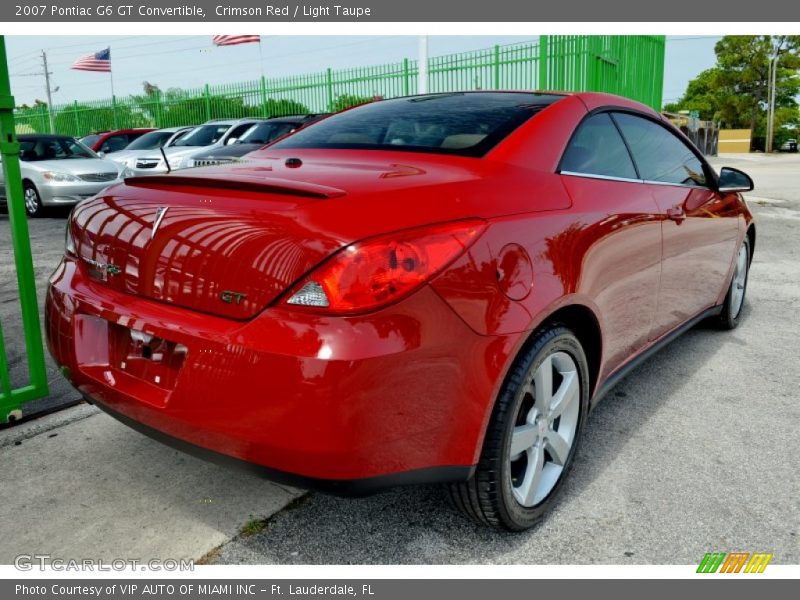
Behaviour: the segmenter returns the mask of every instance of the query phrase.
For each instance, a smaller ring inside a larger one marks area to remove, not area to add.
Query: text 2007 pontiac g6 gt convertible
[[[184,449],[261,470],[271,477],[339,493],[365,493],[390,485],[438,481],[450,484],[453,500],[476,520],[515,531],[531,526],[552,503],[573,461],[590,407],[633,365],[700,320],[710,318],[728,329],[738,325],[756,238],[753,219],[740,193],[753,188],[748,175],[724,167],[718,176],[681,133],[648,107],[611,95],[510,92],[473,92],[415,96],[372,103],[334,115],[256,152],[247,163],[128,180],[77,206],[68,224],[66,255],[52,277],[46,305],[49,349],[82,395],[125,423]]]

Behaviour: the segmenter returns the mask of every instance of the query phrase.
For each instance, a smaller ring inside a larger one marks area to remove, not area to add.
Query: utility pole
[[[782,40],[775,48],[774,55],[770,58],[768,76],[768,88],[767,127],[765,149],[766,153],[771,153],[773,149],[775,108],[776,98],[776,89],[777,69],[783,42]]]
[[[419,36],[418,57],[418,94],[424,94],[428,93],[428,37],[423,35],[424,36]]]
[[[47,56],[44,49],[41,53],[43,66],[43,72],[45,79],[47,102],[47,107],[50,129],[50,133],[56,133],[55,128],[54,116],[52,108],[52,97],[50,81],[50,75],[52,74],[48,69]]]

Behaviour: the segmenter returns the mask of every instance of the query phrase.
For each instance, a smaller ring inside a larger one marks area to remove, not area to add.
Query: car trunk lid
[[[76,252],[92,278],[102,285],[124,292],[200,311],[237,319],[248,319],[269,304],[293,282],[347,241],[310,229],[293,217],[302,205],[344,195],[343,190],[302,182],[289,182],[276,179],[261,182],[243,177],[235,177],[224,180],[187,175],[179,177],[146,177],[129,179],[127,184],[83,203],[73,213],[72,228]]]

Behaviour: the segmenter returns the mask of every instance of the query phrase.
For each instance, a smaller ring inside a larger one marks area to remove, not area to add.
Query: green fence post
[[[544,90],[551,89],[549,78],[549,61],[548,52],[549,36],[543,35],[539,37],[538,52],[538,86],[539,90]]]
[[[115,95],[112,95],[112,109],[113,125],[114,129],[119,129],[118,120],[117,110],[116,97]]]
[[[331,68],[327,68],[326,75],[326,85],[328,105],[328,110],[333,110],[334,104],[333,89],[333,85],[332,72]]]
[[[495,44],[494,49],[493,71],[494,87],[495,90],[499,90],[501,86],[500,58],[500,46]]]
[[[205,102],[206,116],[206,121],[211,120],[211,104],[209,84],[205,84],[204,93]]]
[[[406,96],[410,95],[410,76],[409,59],[404,57],[403,64],[403,95]]]
[[[155,127],[159,129],[163,127],[163,121],[161,101],[161,93],[160,89],[155,89],[155,109],[154,113],[155,121]]]
[[[261,75],[260,82],[260,87],[262,110],[262,116],[267,117],[271,116],[268,112],[268,110],[266,80],[264,75]]]
[[[75,136],[81,136],[80,123],[78,113],[78,105],[77,101],[74,101],[73,106],[74,111],[75,131]]]
[[[16,270],[30,384],[21,388],[11,389],[8,377],[8,366],[3,346],[0,342],[0,423],[20,418],[22,403],[48,394],[48,388],[39,316],[37,296],[28,228],[24,206],[24,200],[19,162],[19,144],[16,137],[13,112],[15,104],[11,94],[4,36],[0,36],[0,151],[5,182],[9,222]]]

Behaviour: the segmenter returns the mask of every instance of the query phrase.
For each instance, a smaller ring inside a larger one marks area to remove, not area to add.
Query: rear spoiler
[[[149,175],[126,178],[125,183],[130,186],[160,189],[181,186],[191,186],[263,193],[270,193],[324,199],[334,198],[344,196],[347,192],[337,188],[300,181],[270,177],[258,177],[226,174],[224,177],[220,175],[170,175]]]

